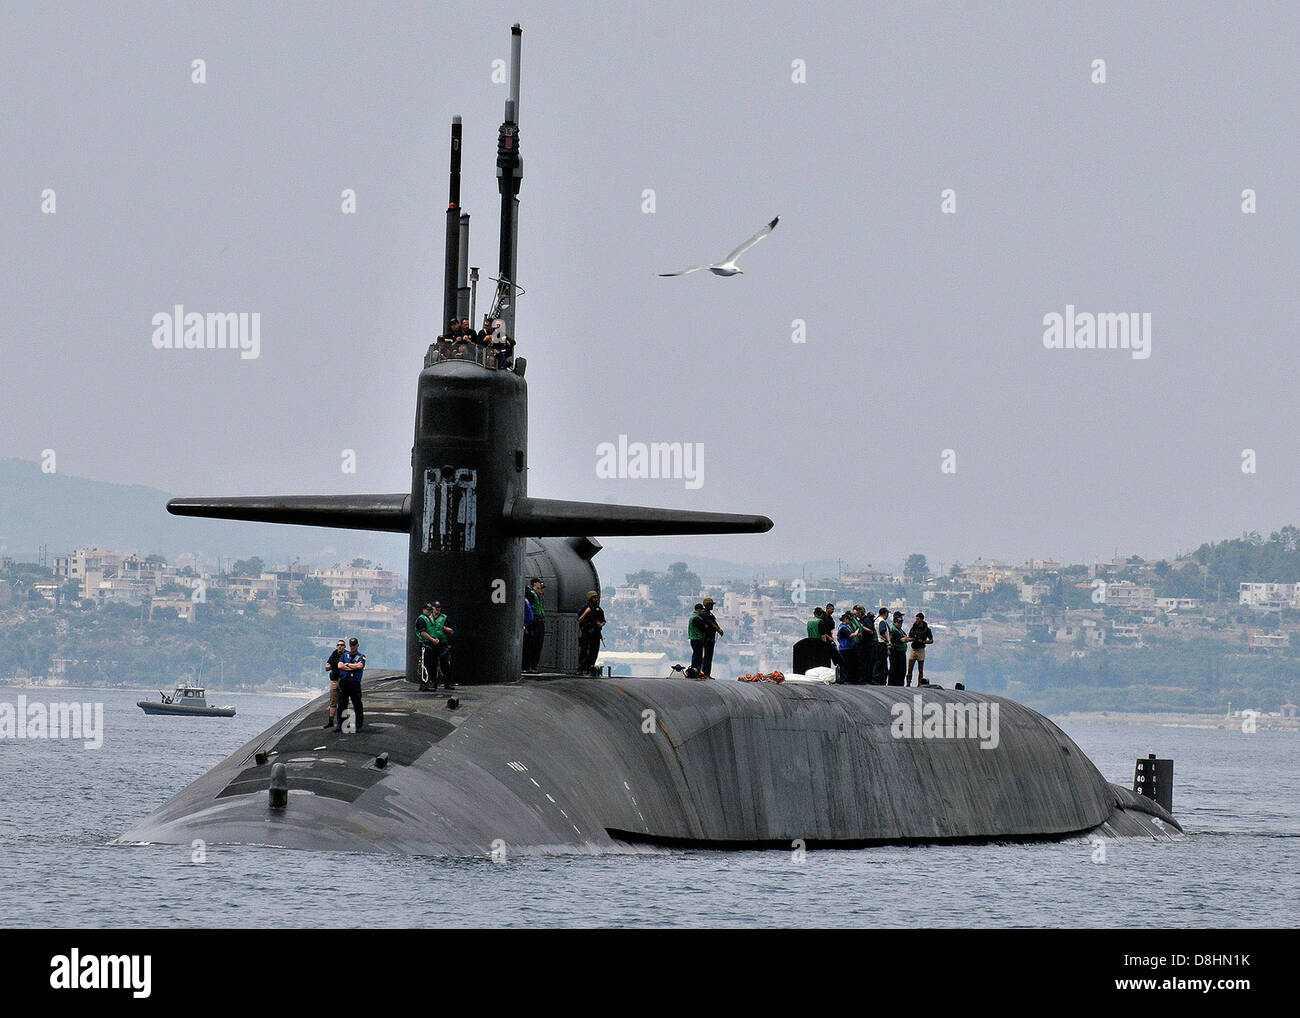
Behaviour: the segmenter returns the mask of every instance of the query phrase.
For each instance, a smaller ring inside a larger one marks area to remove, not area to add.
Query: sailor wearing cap
[[[895,610],[888,628],[889,642],[888,646],[889,662],[888,684],[892,686],[904,686],[904,670],[906,666],[906,645],[909,640],[902,628],[903,612]]]
[[[434,606],[432,602],[426,602],[415,623],[415,634],[419,652],[419,689],[427,692],[430,688],[430,680],[436,678],[435,664],[438,651],[432,635],[433,615]]]
[[[584,608],[578,619],[579,635],[578,639],[579,657],[579,672],[597,674],[596,663],[602,638],[602,631],[606,621],[604,612],[600,605],[600,593],[595,590],[589,590]]]
[[[703,675],[711,677],[714,646],[717,636],[723,635],[723,631],[719,625],[713,613],[714,601],[711,597],[705,597],[702,602],[702,610],[698,613],[702,623],[703,633],[702,660],[699,669]]]
[[[873,649],[873,668],[870,680],[872,684],[881,685],[887,684],[888,678],[888,645],[889,641],[888,608],[882,605],[877,608],[877,616],[873,623],[876,640]]]
[[[925,646],[933,643],[933,634],[925,619],[923,612],[918,612],[915,616],[915,620],[909,631],[910,644],[907,665],[906,684],[911,685],[913,666],[916,666],[918,674],[917,685],[927,685],[924,675]]]

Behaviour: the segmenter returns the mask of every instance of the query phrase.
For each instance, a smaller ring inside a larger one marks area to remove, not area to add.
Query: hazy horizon
[[[398,2],[373,12],[342,5],[8,9],[0,15],[0,85],[9,99],[0,127],[9,185],[0,190],[5,266],[0,287],[9,396],[0,412],[0,455],[37,463],[52,449],[60,474],[194,495],[407,491],[416,374],[440,320],[448,122],[465,117],[464,206],[472,215],[471,263],[496,274],[495,137],[506,89],[491,78],[517,20],[523,31],[519,350],[530,361],[530,495],[768,514],[777,526],[763,536],[607,539],[607,549],[751,561],[897,562],[920,550],[932,561],[1163,558],[1254,529],[1266,534],[1296,520],[1300,495],[1293,377],[1300,202],[1293,180],[1300,142],[1291,102],[1300,81],[1300,12],[1289,7],[1237,10],[1210,5],[1037,5],[973,11],[944,5],[788,6],[764,2],[744,8],[554,9],[531,3],[476,5],[471,18]],[[196,312],[260,314],[260,354],[154,348],[154,316],[179,305]],[[599,478],[598,446],[629,441],[704,443],[703,482]],[[1151,315],[1149,357],[1124,349],[1047,349],[1045,318],[1076,313]],[[742,277],[655,275],[720,257],[778,213],[781,225],[742,259]],[[356,214],[341,213],[342,190],[355,190]],[[192,83],[192,60],[205,60],[206,83]],[[955,190],[956,215],[942,212],[944,189]]]

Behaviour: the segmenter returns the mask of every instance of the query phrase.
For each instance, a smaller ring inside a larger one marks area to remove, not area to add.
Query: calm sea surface
[[[214,694],[211,703],[237,705],[238,716],[230,720],[146,717],[134,703],[145,694],[103,690],[4,690],[0,702],[94,700],[104,704],[104,746],[92,752],[79,742],[0,739],[0,926],[48,927],[231,926],[325,927],[486,926],[1038,926],[1063,927],[1300,926],[1300,736],[1116,724],[1073,724],[1066,730],[1110,780],[1130,785],[1135,757],[1152,751],[1175,760],[1175,812],[1190,835],[1176,844],[1110,841],[1100,864],[1090,843],[809,851],[801,864],[788,852],[653,851],[627,855],[518,857],[506,861],[429,859],[213,846],[199,865],[188,847],[110,847],[107,843],[192,780],[301,703],[284,697]]]

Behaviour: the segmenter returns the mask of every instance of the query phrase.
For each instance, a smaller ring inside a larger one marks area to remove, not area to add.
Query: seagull
[[[725,260],[719,263],[700,265],[669,273],[659,273],[661,277],[677,276],[705,269],[718,276],[729,277],[744,272],[735,265],[735,260],[742,254],[770,234],[776,226],[780,219],[778,215],[762,229],[728,254]]]

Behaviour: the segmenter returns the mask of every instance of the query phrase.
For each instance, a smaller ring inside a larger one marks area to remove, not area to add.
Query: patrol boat
[[[1062,730],[1035,711],[1006,699],[969,690],[577,676],[577,618],[588,590],[601,588],[594,564],[602,536],[765,532],[773,525],[766,516],[619,506],[538,498],[528,495],[526,362],[467,343],[430,345],[418,378],[410,490],[392,494],[174,499],[167,508],[178,515],[403,533],[409,537],[408,635],[424,602],[439,600],[455,630],[452,697],[418,691],[418,649],[408,640],[405,672],[368,669],[362,686],[367,720],[363,733],[320,734],[329,701],[320,696],[252,740],[119,838],[122,843],[238,843],[298,848],[462,856],[547,851],[587,853],[626,850],[635,842],[716,848],[996,841],[1127,835],[1159,839],[1178,836],[1165,761],[1139,784],[1149,795],[1108,782]],[[491,313],[514,339],[518,205],[522,171],[518,131],[520,27],[512,28],[511,81],[495,157],[501,204],[497,290]],[[442,323],[469,314],[468,219],[460,210],[461,123],[452,121]],[[546,581],[545,636],[539,674],[521,676],[524,581],[534,575]]]
[[[160,691],[160,701],[141,700],[136,703],[147,715],[173,715],[227,717],[235,716],[236,710],[234,706],[216,707],[207,705],[205,688],[182,684],[177,686],[171,697]]]

